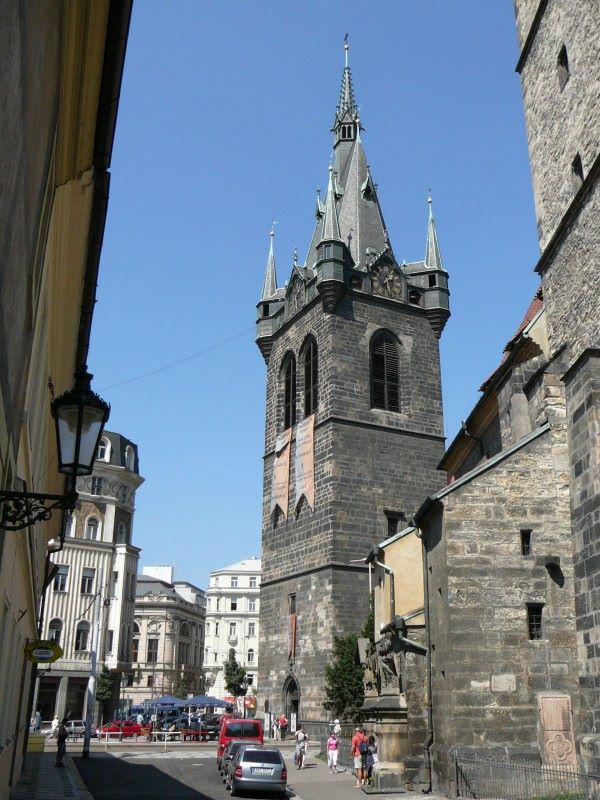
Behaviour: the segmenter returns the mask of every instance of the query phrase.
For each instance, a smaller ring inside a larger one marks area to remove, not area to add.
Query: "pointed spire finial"
[[[432,195],[429,188],[427,201],[429,208],[429,214],[427,235],[425,259],[424,258],[426,268],[443,270],[444,269],[440,251],[432,209]]]
[[[336,205],[336,198],[334,184],[334,169],[332,163],[329,166],[329,177],[327,194],[325,202],[324,217],[323,225],[322,240],[336,240],[341,241],[339,222]]]
[[[293,262],[294,266],[297,266],[298,264],[298,249],[296,248],[294,248],[293,257]]]
[[[348,41],[349,35],[350,34],[346,33],[344,39],[345,61],[345,68],[347,69],[349,65],[349,45]]]
[[[270,232],[270,242],[269,251],[262,292],[261,297],[261,301],[266,301],[275,295],[277,291],[277,282],[275,265],[274,248],[275,226],[279,222],[276,220],[272,220]]]

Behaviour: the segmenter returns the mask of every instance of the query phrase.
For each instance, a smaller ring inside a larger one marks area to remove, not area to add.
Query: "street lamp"
[[[55,421],[57,441],[58,471],[69,476],[69,488],[65,495],[56,495],[0,490],[0,503],[2,507],[0,518],[0,528],[9,531],[23,530],[38,521],[49,520],[54,510],[73,511],[78,497],[75,487],[76,477],[91,474],[100,438],[110,413],[110,406],[89,388],[92,376],[88,373],[78,373],[75,377],[75,387],[52,401],[51,411]]]
[[[250,685],[246,674],[240,683],[240,689],[242,693],[243,699],[243,718],[246,719],[246,697],[249,685]]]

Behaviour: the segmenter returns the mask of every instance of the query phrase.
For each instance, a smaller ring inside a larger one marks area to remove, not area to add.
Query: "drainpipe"
[[[431,748],[433,744],[434,736],[432,694],[431,637],[430,612],[430,600],[428,574],[428,566],[426,542],[422,532],[415,522],[413,522],[417,537],[422,541],[424,595],[425,617],[427,636],[426,671],[427,675],[427,738],[424,747],[427,757],[429,776],[429,786],[422,792],[429,795],[432,791],[432,761]]]
[[[375,557],[373,557],[372,562],[373,563],[384,570],[389,576],[390,580],[390,619],[393,621],[395,618],[395,586],[394,573],[392,569],[388,566],[381,562]]]

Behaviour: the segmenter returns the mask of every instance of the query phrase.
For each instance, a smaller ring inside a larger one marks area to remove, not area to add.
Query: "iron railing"
[[[474,798],[481,800],[600,800],[600,776],[583,773],[564,765],[538,765],[527,763],[503,761],[459,754],[455,758],[457,795],[461,798]]]

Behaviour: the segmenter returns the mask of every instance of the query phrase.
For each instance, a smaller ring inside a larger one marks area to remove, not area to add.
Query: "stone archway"
[[[283,685],[282,696],[284,712],[289,722],[291,729],[292,717],[294,713],[298,725],[300,721],[300,690],[297,681],[294,676],[290,675],[286,679]]]

